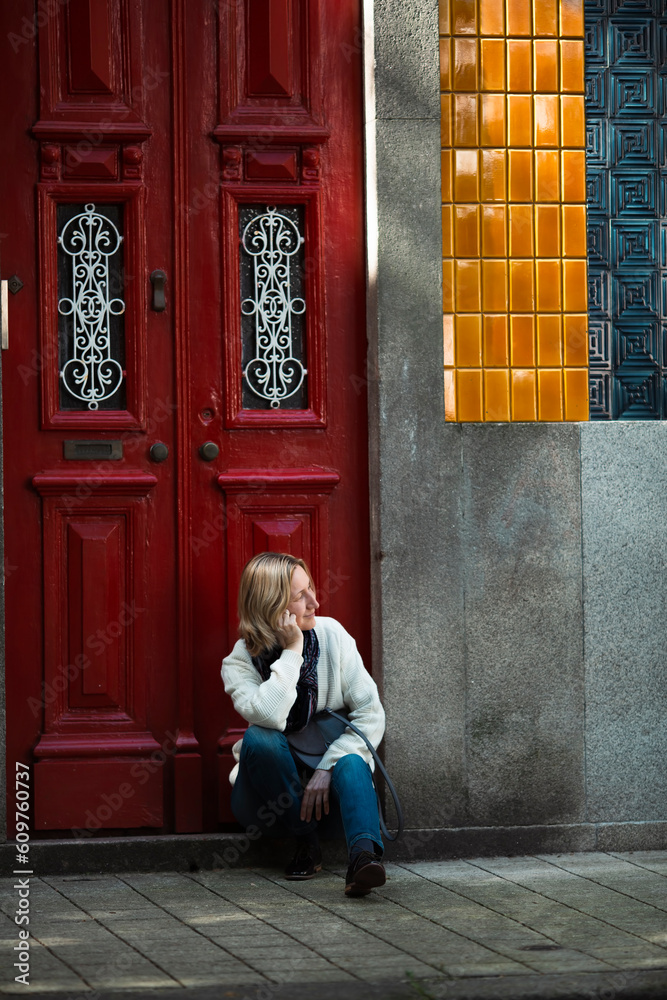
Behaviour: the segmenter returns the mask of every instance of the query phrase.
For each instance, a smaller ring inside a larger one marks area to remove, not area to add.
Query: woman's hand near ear
[[[283,648],[294,651],[300,655],[303,653],[303,633],[300,628],[296,625],[296,616],[287,610],[280,615],[278,630],[278,639]]]

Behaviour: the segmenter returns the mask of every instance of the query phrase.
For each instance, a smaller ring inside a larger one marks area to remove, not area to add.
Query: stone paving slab
[[[634,851],[625,853],[617,852],[610,852],[609,856],[625,860],[632,864],[646,869],[653,872],[667,876],[667,851]]]
[[[620,968],[635,967],[651,967],[662,968],[667,966],[667,941],[662,945],[656,939],[663,930],[666,922],[664,911],[625,892],[621,893],[561,866],[561,860],[573,859],[574,855],[558,855],[547,858],[475,859],[474,863],[479,867],[538,892],[559,903],[633,936],[642,946],[627,955],[618,953],[615,964]],[[656,885],[664,885],[667,892],[667,879],[656,874]],[[615,868],[616,858],[609,863]]]
[[[667,883],[655,878],[655,873],[633,863],[630,856],[622,857],[617,855],[613,860],[605,853],[593,852],[589,855],[566,854],[553,858],[539,856],[545,860],[567,871],[657,908],[667,914]],[[667,866],[664,872],[667,876]]]
[[[433,1000],[525,1000],[546,998],[616,1000],[667,996],[667,852],[595,853],[389,864],[387,885],[362,899],[347,899],[343,892],[345,869],[332,868],[305,882],[287,882],[278,867],[240,868],[192,873],[171,872],[30,878],[30,986],[14,982],[13,950],[18,941],[14,917],[17,901],[13,878],[0,879],[0,993],[73,999],[90,995],[91,999],[248,1000],[388,1000],[420,997]]]
[[[600,970],[641,960],[652,954],[660,965],[665,958],[662,948],[647,948],[646,943],[630,933],[555,900],[542,893],[539,879],[534,881],[532,887],[524,883],[520,884],[489,870],[490,864],[488,858],[475,862],[431,863],[427,865],[410,865],[410,870],[495,911],[539,933],[545,947],[554,949],[544,954],[551,956],[550,961],[558,965],[559,956],[570,953],[570,968],[574,968],[580,963],[571,959],[576,952],[581,956],[582,971],[594,969],[587,959],[597,959],[600,963]],[[508,870],[517,872],[523,867],[511,865]],[[521,946],[531,949],[536,946],[528,944]],[[662,893],[666,886],[658,886]]]
[[[342,895],[343,878],[340,872],[333,873],[329,881],[317,880],[300,883],[285,883],[293,893],[299,894],[323,907],[346,921],[365,936],[358,939],[357,949],[366,951],[368,935],[405,955],[406,968],[415,976],[431,976],[435,972],[451,978],[466,969],[476,968],[476,975],[491,974],[501,975],[531,971],[526,966],[508,959],[494,949],[442,925],[432,918],[427,901],[423,904],[426,912],[408,908],[393,899],[394,883],[404,875],[397,866],[387,865],[388,881],[382,891],[363,899],[349,901]],[[428,892],[428,888],[422,879],[420,894]]]

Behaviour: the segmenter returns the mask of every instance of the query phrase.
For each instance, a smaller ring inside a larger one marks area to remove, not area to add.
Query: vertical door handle
[[[151,272],[150,279],[153,287],[152,302],[152,309],[155,311],[164,311],[166,307],[165,284],[166,286],[167,276],[165,271],[158,269]]]
[[[8,279],[3,279],[0,284],[0,295],[1,331],[0,341],[2,350],[8,349],[9,343],[8,303]]]

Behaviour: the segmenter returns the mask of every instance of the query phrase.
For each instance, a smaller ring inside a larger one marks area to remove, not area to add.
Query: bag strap
[[[373,756],[376,765],[384,777],[393,800],[397,816],[397,832],[395,836],[389,836],[378,791],[375,787],[378,804],[380,826],[383,836],[390,842],[396,841],[401,836],[404,826],[404,821],[402,811],[396,790],[386,770],[375,749],[362,731],[355,726],[349,719],[329,708],[322,710],[334,717],[351,729],[362,738]]]

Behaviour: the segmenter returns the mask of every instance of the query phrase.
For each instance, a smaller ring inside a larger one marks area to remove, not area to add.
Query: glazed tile
[[[586,421],[589,417],[589,381],[587,368],[564,368],[564,381],[565,419],[569,421]]]
[[[556,204],[535,205],[536,253],[540,257],[556,257],[560,255],[560,227],[559,208]]]
[[[557,260],[536,260],[536,296],[538,312],[559,312],[561,308],[560,267],[561,261]]]
[[[560,40],[560,64],[561,88],[562,92],[583,93],[584,89],[584,46],[582,40]]]
[[[458,258],[479,256],[479,207],[475,205],[458,205],[454,206],[454,230],[455,234],[454,243],[455,254]]]
[[[562,205],[562,214],[563,257],[586,257],[587,251],[586,205]]]
[[[534,319],[533,315],[511,315],[510,320],[510,359],[512,367],[528,368],[535,366],[535,348]]]
[[[455,307],[454,298],[454,260],[443,260],[443,309],[447,312],[453,312]]]
[[[533,272],[534,264],[533,260],[510,260],[510,309],[514,312],[532,312],[535,307],[534,282]]]
[[[566,147],[583,147],[585,143],[585,123],[584,100],[583,95],[563,94],[560,99],[561,103],[561,126],[562,144]]]
[[[482,205],[482,256],[487,257],[507,257],[507,209],[505,205]]]
[[[563,322],[564,364],[569,367],[582,366],[588,366],[588,317],[586,313],[579,314],[564,314]]]
[[[508,98],[508,123],[509,127],[508,144],[513,147],[532,147],[532,96],[510,94]]]
[[[440,104],[441,106],[441,125],[440,129],[442,146],[447,146],[451,145],[451,96],[448,94],[441,94]]]
[[[539,37],[550,36],[557,36],[558,32],[558,11],[557,0],[533,0],[533,14],[534,34]]]
[[[558,57],[558,40],[534,40],[533,45],[534,91],[544,93],[557,92],[559,88]]]
[[[533,206],[512,204],[509,208],[510,216],[510,245],[509,249],[511,258],[522,258],[533,257],[534,253],[533,226]]]
[[[540,202],[557,202],[559,198],[559,163],[558,152],[554,150],[535,150],[535,201]]]
[[[504,150],[492,150],[482,149],[481,154],[481,201],[506,201],[506,158]]]
[[[532,88],[531,55],[531,41],[522,39],[508,39],[507,44],[507,57],[508,87],[511,92],[531,92]]]
[[[534,122],[535,128],[534,139],[535,145],[539,147],[550,146],[559,146],[559,130],[558,125],[559,117],[558,96],[554,95],[539,94],[534,97]]]
[[[451,89],[450,76],[450,38],[440,38],[439,43],[440,88],[441,91],[447,91]]]
[[[449,0],[439,0],[439,35],[446,35],[450,34],[450,5]]]
[[[564,260],[563,265],[564,309],[568,312],[584,312],[588,306],[587,272],[586,260]]]
[[[453,139],[455,147],[472,147],[477,145],[477,110],[478,100],[477,95],[461,94],[455,94],[453,98],[454,108],[454,120]]]
[[[452,211],[452,206],[449,204],[443,204],[442,209],[442,251],[443,257],[449,257],[453,255]]]
[[[561,421],[563,417],[563,407],[562,372],[559,368],[554,370],[548,369],[538,369],[537,375],[538,379],[538,417],[540,421]]]
[[[458,202],[475,201],[479,200],[478,179],[478,154],[477,150],[470,151],[466,150],[455,150],[454,167],[454,200]]]
[[[511,373],[511,389],[512,421],[535,421],[537,417],[536,396],[536,374],[534,370],[513,369]]]
[[[456,363],[457,367],[481,367],[482,361],[482,324],[480,315],[457,315],[455,321]]]
[[[482,370],[457,369],[456,376],[457,418],[461,421],[483,421],[482,396]]]
[[[456,260],[455,265],[456,293],[456,312],[481,312],[480,274],[480,261],[468,261]]]
[[[441,150],[441,170],[442,198],[443,202],[451,202],[452,198],[451,168],[452,166],[452,150]]]
[[[506,139],[505,114],[506,101],[503,94],[483,94],[480,96],[481,112],[480,137],[480,145],[484,147],[500,147],[505,145]]]
[[[480,31],[481,35],[503,35],[505,30],[504,4],[498,0],[479,0]]]
[[[582,37],[584,32],[583,0],[560,0],[560,35],[567,36]]]
[[[444,390],[445,412],[445,420],[451,422],[457,420],[456,407],[456,372],[452,369],[445,369],[444,374]]]
[[[508,153],[509,167],[509,199],[513,202],[533,202],[533,156],[532,151],[511,149]]]
[[[443,314],[443,344],[444,366],[453,366],[455,362],[454,335],[454,320],[455,318],[453,314]]]
[[[477,56],[478,44],[477,39],[462,37],[453,39],[454,50],[453,55],[453,90],[458,91],[468,91],[477,92],[478,87]]]
[[[484,315],[483,320],[483,362],[485,366],[498,367],[507,367],[509,363],[508,336],[508,318],[505,312],[498,315]]]
[[[532,23],[531,12],[532,0],[506,0],[507,31],[508,35],[531,35],[532,31]]]
[[[566,202],[586,202],[586,167],[584,150],[562,150],[561,157],[562,200]]]
[[[501,421],[505,422],[510,420],[510,404],[509,371],[505,369],[491,369],[484,372],[484,420],[489,421]]]
[[[483,38],[480,43],[481,57],[481,91],[498,91],[504,94],[505,88],[505,55],[506,47],[503,39],[491,38]]]
[[[496,312],[507,309],[508,302],[507,285],[507,260],[483,260],[482,265],[482,307],[485,312]]]
[[[477,32],[476,15],[477,5],[477,0],[450,0],[451,8],[451,16],[452,32],[455,34],[468,34],[475,35]]]
[[[537,316],[537,364],[542,367],[553,367],[562,365],[561,346],[561,318],[559,314],[554,315],[546,314]]]

